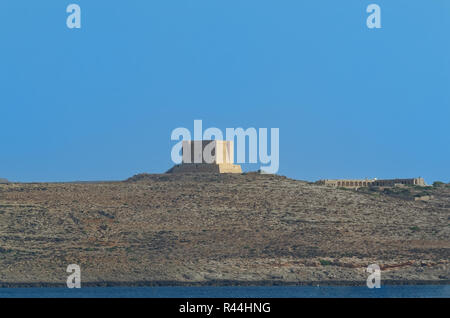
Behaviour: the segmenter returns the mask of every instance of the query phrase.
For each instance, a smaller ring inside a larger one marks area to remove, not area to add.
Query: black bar
[[[308,317],[327,314],[332,315],[340,314],[360,317],[376,313],[382,315],[392,308],[401,313],[411,313],[428,308],[434,312],[446,312],[450,303],[448,298],[435,299],[413,298],[402,299],[384,298],[380,299],[358,298],[346,299],[332,298],[262,298],[200,298],[190,299],[170,298],[160,299],[156,298],[136,299],[129,298],[111,299],[84,299],[80,298],[50,299],[14,299],[0,299],[0,307],[4,311],[11,309],[15,316],[22,311],[31,314],[54,314],[60,317],[68,313],[84,315],[84,313],[91,315],[97,313],[101,315],[123,313],[131,315],[138,314],[143,317],[169,317],[174,316],[181,317],[185,316],[196,317],[219,317],[242,316],[246,315],[268,317]]]

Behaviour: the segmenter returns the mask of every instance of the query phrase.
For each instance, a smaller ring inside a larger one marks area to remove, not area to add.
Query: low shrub
[[[327,266],[332,265],[332,262],[328,260],[322,260],[321,258],[320,263],[322,266]]]

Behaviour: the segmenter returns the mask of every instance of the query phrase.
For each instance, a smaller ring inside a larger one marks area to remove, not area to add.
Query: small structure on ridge
[[[191,173],[196,172],[219,173],[242,173],[241,166],[234,164],[234,141],[214,140],[190,140],[182,142],[182,163],[171,168],[167,173]]]

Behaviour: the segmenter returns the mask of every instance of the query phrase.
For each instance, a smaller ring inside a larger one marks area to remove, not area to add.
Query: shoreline
[[[450,188],[432,188],[433,199],[426,202],[404,200],[384,193],[362,193],[311,184],[278,176],[253,174],[241,175],[175,175],[138,175],[125,182],[111,183],[18,184],[0,185],[0,287],[66,287],[67,265],[76,263],[82,270],[81,281],[83,287],[130,286],[366,286],[368,264],[378,264],[382,272],[383,285],[450,285],[448,271],[450,246],[448,222],[450,207]]]
[[[105,282],[82,282],[82,288],[87,287],[91,288],[98,287],[181,287],[272,287],[306,286],[313,287],[323,286],[332,287],[361,287],[366,286],[366,282],[356,281],[309,281],[297,282],[275,281],[237,281],[225,280],[223,281],[193,282],[167,281],[149,281],[127,282],[115,282],[111,281]],[[450,285],[450,280],[381,280],[381,286],[416,286],[431,285],[435,286],[444,285]],[[66,283],[52,283],[48,282],[30,283],[18,282],[12,283],[0,282],[0,288],[67,288]]]

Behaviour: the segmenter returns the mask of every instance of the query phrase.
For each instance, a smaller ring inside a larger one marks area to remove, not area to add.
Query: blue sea
[[[77,289],[59,288],[0,288],[0,298],[81,298],[291,298],[308,298],[312,297],[327,298],[353,298],[357,297],[370,298],[405,298],[418,297],[422,298],[437,297],[441,297],[450,298],[450,285],[407,285],[405,286],[382,286],[378,289],[370,289],[366,287],[334,286],[323,286],[318,287],[304,286],[236,287],[121,287],[89,287]]]

